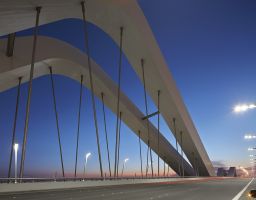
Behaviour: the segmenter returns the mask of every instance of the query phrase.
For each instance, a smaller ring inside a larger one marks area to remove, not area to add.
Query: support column
[[[165,178],[165,170],[166,166],[165,165],[166,165],[165,161],[165,157],[163,161],[164,165],[164,176]]]
[[[120,92],[121,82],[122,58],[123,38],[123,27],[120,27],[120,35],[119,52],[119,57],[118,74],[118,83],[117,100],[117,106],[116,128],[116,138],[115,155],[115,160],[114,175],[116,178],[117,174],[117,152],[118,138],[118,134],[119,126],[118,128],[119,123],[119,119],[120,105]]]
[[[83,75],[81,75],[80,84],[79,100],[79,104],[78,117],[77,135],[76,147],[76,151],[75,166],[75,179],[77,176],[77,166],[78,154],[79,144],[80,128],[80,121],[81,109],[82,99],[83,79]]]
[[[85,15],[85,11],[86,11],[85,7],[85,3],[83,0],[81,3],[82,10],[83,20],[85,39],[85,46],[88,59],[89,76],[90,82],[91,94],[93,110],[94,117],[94,121],[96,132],[96,136],[98,152],[98,157],[100,166],[100,170],[101,178],[104,178],[103,175],[102,163],[101,154],[99,137],[98,128],[97,116],[96,109],[96,105],[94,95],[94,88],[92,72],[91,65],[90,51],[89,47],[88,36],[88,32],[87,21]]]
[[[179,154],[178,144],[177,139],[177,133],[176,124],[176,120],[177,119],[173,118],[174,132],[176,146],[176,150]],[[179,174],[181,177],[181,166],[179,158],[178,161],[177,159],[178,165]]]
[[[153,171],[153,164],[152,155],[152,151],[150,147],[150,140],[149,125],[149,121],[150,120],[146,119],[148,135],[148,142],[147,159],[146,175],[147,177],[148,171],[148,167],[149,169],[148,162],[148,156],[150,152],[151,166],[151,170],[152,178],[154,174]],[[142,74],[143,82],[144,94],[145,108],[146,112],[146,116],[148,116],[148,107],[147,103],[146,86],[145,76],[144,67],[144,61],[142,58],[141,61]]]
[[[159,160],[159,143],[160,129],[160,91],[159,89],[157,93],[158,97],[158,102],[157,100],[158,104],[157,102],[158,106],[157,104],[158,108],[157,123],[158,138],[158,148],[157,146],[158,150],[158,177],[160,172],[159,169],[159,163],[160,165]]]
[[[182,176],[184,179],[184,163],[183,158],[184,160],[183,155],[183,133],[184,132],[180,131],[180,135],[181,147],[181,155],[182,159],[181,157],[182,161],[181,164],[182,172]]]
[[[141,176],[143,179],[143,168],[142,157],[141,144],[141,134],[140,130],[138,131],[139,135],[139,144],[140,154],[140,158],[141,172]]]
[[[65,178],[64,166],[62,152],[62,148],[60,134],[60,130],[59,126],[58,115],[56,101],[55,90],[53,77],[52,72],[52,67],[49,67],[50,75],[51,82],[52,92],[54,107],[55,114],[56,124],[57,131],[58,137],[59,148],[60,156],[61,163],[62,169],[62,177]]]
[[[118,139],[118,143],[117,154],[117,178],[119,175],[119,166],[120,152],[120,141],[121,137],[120,139],[121,134],[121,130],[122,116],[122,112],[120,112],[119,123]]]
[[[12,138],[11,148],[10,155],[9,165],[8,172],[8,179],[10,178],[12,165],[13,150],[14,146],[15,139],[16,133],[17,118],[18,116],[19,103],[20,95],[20,90],[22,77],[19,77],[18,80],[19,84],[18,82],[18,87],[16,101],[16,105],[14,119],[13,127]]]
[[[37,43],[37,39],[39,22],[39,18],[41,10],[41,7],[36,7],[36,21],[34,31],[33,42],[33,46],[31,63],[30,74],[28,86],[28,94],[26,108],[25,123],[23,140],[22,151],[20,169],[20,178],[23,178],[24,166],[25,156],[26,152],[26,148],[28,129],[29,121],[30,107],[32,88],[32,84],[34,72],[34,67],[36,51]]]
[[[106,141],[107,153],[108,158],[109,174],[111,178],[111,167],[110,156],[109,149],[108,136],[107,129],[106,120],[105,107],[104,98],[104,94],[102,91],[101,95],[102,101],[103,117],[104,121],[105,137]]]

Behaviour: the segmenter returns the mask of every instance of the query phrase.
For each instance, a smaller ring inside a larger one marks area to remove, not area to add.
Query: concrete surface
[[[130,200],[152,200],[156,199],[171,200],[171,199],[180,200],[233,200],[237,195],[248,183],[251,179],[243,179],[233,178],[231,179],[199,180],[180,182],[145,183],[143,184],[117,185],[97,187],[83,188],[69,189],[27,192],[23,192],[3,194],[0,195],[1,200],[15,199],[22,200],[70,200],[84,200],[88,199],[93,200],[98,200],[102,199],[107,200],[115,200],[119,199]],[[247,199],[245,192],[240,199]],[[253,182],[251,187],[255,186],[255,182]]]

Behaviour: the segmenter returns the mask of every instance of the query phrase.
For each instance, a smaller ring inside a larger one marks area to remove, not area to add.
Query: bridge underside
[[[49,66],[53,68],[53,73],[66,76],[80,82],[81,75],[88,77],[88,72],[87,55],[65,43],[55,39],[40,36],[38,39],[38,47],[35,71],[34,77],[37,77],[49,74]],[[1,68],[0,69],[0,92],[8,89],[17,85],[18,81],[17,77],[23,77],[21,82],[26,82],[29,80],[30,62],[33,38],[31,37],[16,38],[14,57],[6,57],[4,50],[7,44],[7,39],[0,40],[0,64]],[[135,105],[121,92],[120,101],[120,110],[123,114],[122,119],[133,132],[138,135],[138,130],[141,130],[141,139],[147,144],[148,137],[146,121],[142,119],[143,115]],[[117,113],[116,109],[117,95],[117,86],[94,61],[92,65],[95,87],[95,94],[100,99],[102,91],[104,93],[105,103],[116,115]],[[179,173],[178,162],[183,159],[185,170],[185,175],[190,176],[194,175],[194,171],[190,165],[180,155],[165,138],[161,133],[160,138],[159,152],[158,149],[157,140],[153,139],[150,143],[150,147],[176,172]],[[150,138],[157,138],[157,129],[150,122]],[[83,83],[85,87],[90,88],[89,79],[87,77]]]
[[[120,27],[124,27],[124,44],[123,51],[140,79],[142,80],[140,61],[143,57],[145,61],[146,68],[145,75],[148,80],[155,80],[148,83],[147,87],[147,91],[155,103],[157,103],[157,91],[161,90],[161,107],[160,111],[172,132],[174,132],[173,118],[176,118],[177,131],[178,133],[182,131],[183,135],[183,143],[182,141],[183,150],[193,167],[199,168],[201,176],[215,175],[213,167],[194,125],[187,111],[166,63],[149,26],[136,0],[95,0],[86,2],[86,14],[87,20],[104,30],[118,45],[119,41],[119,31]],[[42,10],[40,20],[40,24],[45,24],[63,19],[72,18],[82,18],[80,2],[76,0],[44,0],[46,1],[35,0],[32,2],[28,0],[20,0],[18,1],[0,1],[0,36],[12,33],[29,28],[33,27],[35,22],[35,6],[42,6]],[[66,59],[72,55],[76,58],[74,63],[79,63],[81,71],[77,75],[83,72],[80,66],[86,66],[86,60],[77,58],[78,56],[68,52],[68,54],[62,55],[61,59],[54,57],[42,57],[37,64],[36,70],[40,69],[36,76],[42,75],[47,73],[46,67],[39,67],[42,63],[54,65],[57,73],[64,74],[70,72],[70,69],[62,67],[73,59]],[[16,85],[11,83],[11,78],[15,79],[19,72],[25,75],[29,67],[30,61],[29,56],[27,60],[16,60],[17,71],[13,71],[13,76],[6,69],[10,67],[11,61],[6,58],[2,58],[7,65],[1,65],[6,72],[1,74],[1,77],[9,76],[10,86]],[[137,120],[131,121],[129,127],[137,133],[137,128],[134,124],[139,123],[136,121],[142,118],[141,113],[138,113]],[[159,152],[160,156],[168,156],[172,148],[167,142],[166,148],[161,151],[163,155]],[[124,109],[128,100],[122,95],[121,99],[125,102],[121,108]],[[99,83],[98,88],[98,92],[108,84]],[[116,89],[110,85],[107,90],[115,94]],[[114,108],[111,104],[111,99],[106,100],[107,106]],[[193,173],[187,165],[188,170],[187,174],[193,174]],[[161,139],[163,145],[168,141]],[[178,137],[178,141],[181,145],[181,138]],[[21,55],[26,53],[23,48]],[[73,73],[70,77],[76,79]],[[195,158],[199,161],[195,165]],[[154,143],[151,147],[155,150]],[[168,160],[169,165],[173,160]],[[145,126],[139,128],[145,130]],[[134,108],[133,113],[138,111]],[[58,72],[58,68],[64,68],[62,69]],[[15,44],[15,54],[16,52],[16,42]],[[127,118],[132,117],[127,114]],[[177,162],[178,156],[174,160]],[[93,70],[100,71],[97,68]],[[153,130],[151,134],[155,134]],[[145,141],[145,135],[143,140]]]

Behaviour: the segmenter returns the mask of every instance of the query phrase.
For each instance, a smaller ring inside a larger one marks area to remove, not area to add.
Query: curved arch
[[[81,74],[88,75],[87,55],[75,48],[61,41],[46,37],[40,36],[38,39],[38,48],[37,52],[34,77],[38,77],[44,75],[49,74],[48,66],[52,66],[54,73],[69,77],[79,82]],[[30,58],[31,57],[30,53],[32,49],[32,37],[23,37],[21,38],[17,38],[16,41],[14,56],[10,58],[6,57],[2,50],[0,54],[0,92],[15,86],[17,83],[17,77],[23,76],[22,81],[25,82],[29,80]],[[92,61],[92,72],[94,76],[95,90],[95,95],[100,98],[102,91],[105,95],[105,104],[116,114],[116,104],[117,98],[116,94],[117,88],[116,84],[110,79],[96,63]],[[120,99],[120,108],[123,113],[122,119],[133,132],[137,134],[139,129],[141,132],[141,137],[144,142],[147,142],[147,127],[145,121],[140,119],[144,116],[135,105],[121,92]],[[181,159],[180,155],[165,138],[161,133],[160,138],[160,148],[158,153],[157,148],[157,142],[156,140],[152,142],[151,147],[161,158],[165,158],[167,163],[172,167],[172,169],[178,173],[178,165],[177,160]],[[187,161],[184,159],[185,167],[185,175],[189,176],[194,175],[194,171]],[[157,130],[150,122],[150,130],[151,138],[157,138]],[[5,38],[0,41],[0,49],[4,50],[7,42]],[[84,86],[89,87],[89,83],[88,79],[85,79]]]
[[[157,90],[161,90],[161,102],[162,108],[161,113],[173,133],[174,129],[172,120],[175,116],[178,130],[183,132],[183,149],[187,157],[193,165],[194,155],[198,160],[198,165],[195,167],[200,167],[200,175],[208,176],[209,175],[215,175],[214,169],[202,142],[190,116],[184,104],[171,74],[144,15],[136,0],[86,0],[87,14],[87,20],[100,27],[104,31],[118,44],[119,38],[119,30],[120,26],[124,26],[124,52],[130,63],[142,81],[140,63],[140,59],[144,57],[146,68],[145,76],[150,80],[156,80],[147,84],[147,90],[156,105],[157,101]],[[16,32],[25,29],[30,28],[34,26],[34,17],[35,13],[34,8],[39,5],[43,7],[40,18],[41,24],[45,24],[67,18],[82,18],[80,2],[73,0],[61,0],[46,0],[42,1],[38,0],[31,1],[27,0],[19,0],[14,3],[11,1],[0,2],[0,27],[1,25],[0,35]],[[180,144],[180,137],[178,141]]]

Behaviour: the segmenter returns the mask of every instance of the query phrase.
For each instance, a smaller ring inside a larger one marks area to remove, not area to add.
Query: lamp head
[[[19,146],[16,142],[14,145],[14,150],[17,151],[18,151],[18,148]]]

